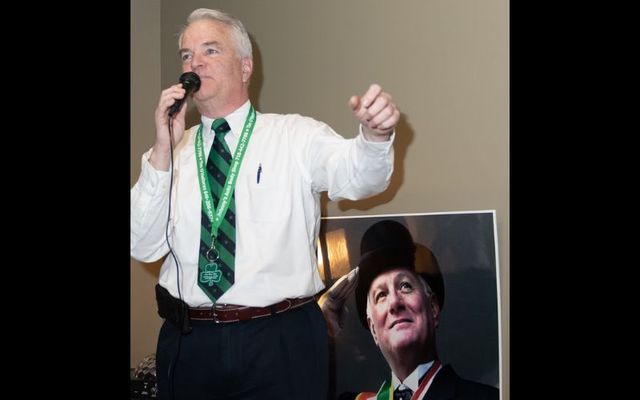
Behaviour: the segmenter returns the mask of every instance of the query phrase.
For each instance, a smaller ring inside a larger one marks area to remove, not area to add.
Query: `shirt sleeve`
[[[131,190],[131,210],[130,231],[131,257],[143,262],[153,262],[164,256],[169,251],[166,241],[166,231],[169,202],[170,172],[157,170],[149,163],[150,149],[147,153],[143,154],[141,172],[138,180]]]
[[[388,187],[393,170],[394,154],[392,145],[395,137],[395,131],[387,142],[372,142],[365,139],[361,127],[357,136],[352,139],[345,139],[324,123],[313,121],[313,132],[308,137],[304,156],[308,161],[308,173],[311,178],[313,189],[319,192],[327,190],[329,199],[334,200],[346,199],[353,200],[363,199],[382,192]]]

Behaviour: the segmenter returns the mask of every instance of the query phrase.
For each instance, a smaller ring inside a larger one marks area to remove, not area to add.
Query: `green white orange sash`
[[[435,360],[432,366],[430,367],[421,383],[416,391],[411,398],[411,400],[415,400],[419,399],[421,395],[424,391],[429,385],[433,379],[434,375],[441,369],[441,364],[440,360]],[[386,380],[376,395],[376,400],[393,400],[393,395],[392,380],[390,380],[388,384]],[[361,400],[360,394],[355,400]]]

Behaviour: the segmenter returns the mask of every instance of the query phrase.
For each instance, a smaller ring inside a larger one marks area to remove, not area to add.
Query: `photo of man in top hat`
[[[489,275],[487,264],[477,268],[467,265],[472,258],[490,262],[495,253],[487,250],[493,242],[485,238],[491,236],[491,214],[472,215],[428,216],[354,219],[348,222],[342,220],[325,228],[329,230],[345,229],[350,248],[354,246],[354,236],[360,237],[357,265],[347,276],[353,281],[354,274],[357,281],[354,296],[349,295],[355,285],[337,282],[332,287],[342,300],[343,309],[334,311],[333,315],[349,314],[349,303],[354,299],[357,317],[348,315],[336,340],[337,366],[338,380],[344,380],[349,370],[357,370],[360,375],[377,375],[377,384],[353,383],[345,392],[345,384],[338,382],[337,399],[499,399],[499,392],[495,378],[476,380],[478,374],[469,374],[469,365],[477,365],[475,357],[493,349],[467,353],[471,364],[459,363],[455,355],[455,347],[464,347],[436,335],[440,330],[445,302],[445,282],[452,291],[446,295],[450,308],[446,325],[457,327],[457,320],[451,318],[451,313],[458,313],[475,325],[475,317],[469,315],[483,313],[487,320],[495,322],[495,317],[482,304],[492,304],[497,307],[494,260],[494,283],[489,286],[484,278],[476,282],[480,287],[476,292],[468,289],[469,282],[461,282],[460,275],[470,275],[466,278],[474,279],[478,276],[472,269],[486,269],[484,276]],[[414,238],[405,225],[409,225],[421,240],[435,247],[446,262],[447,272],[444,277],[435,253],[423,244],[414,242]],[[367,348],[366,341],[373,342],[385,361],[386,371],[382,375],[376,359]],[[485,340],[483,330],[497,330],[497,326],[476,328],[470,325],[465,328],[469,335],[480,333],[478,340]],[[459,286],[473,297],[460,300]],[[460,253],[463,247],[469,255],[452,258],[450,253]],[[471,243],[465,243],[465,236],[480,236]],[[346,355],[341,353],[349,353],[356,360],[345,363]],[[493,367],[490,359],[486,359],[484,369]],[[349,327],[349,320],[357,322],[358,328]],[[461,235],[459,229],[463,229],[471,234]],[[456,268],[465,270],[463,274],[456,273]],[[443,239],[451,243],[443,247]],[[453,261],[465,265],[452,266]],[[332,312],[325,312],[325,317],[332,316]],[[356,391],[368,391],[357,396]],[[452,247],[455,238],[461,239]],[[477,304],[476,309],[468,304]],[[464,303],[469,310],[461,307]]]
[[[375,396],[361,398],[388,398],[392,391],[395,399],[498,399],[498,390],[493,387],[463,379],[456,373],[451,365],[441,365],[436,346],[436,330],[438,326],[440,312],[444,304],[444,286],[437,260],[431,251],[426,248],[431,271],[421,273],[415,272],[415,259],[416,247],[408,230],[400,223],[390,220],[383,220],[371,226],[365,233],[361,242],[361,258],[359,264],[359,280],[356,290],[356,302],[361,323],[370,330],[373,339],[391,368],[391,378],[385,382]]]

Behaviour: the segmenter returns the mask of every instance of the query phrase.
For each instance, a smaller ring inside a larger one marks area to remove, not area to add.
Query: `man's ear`
[[[244,83],[248,83],[253,71],[253,60],[250,58],[243,58],[242,61],[242,80]]]
[[[431,312],[434,323],[434,327],[438,327],[439,324],[440,308],[437,296],[434,292],[431,296],[430,301],[430,312]]]
[[[373,327],[373,322],[369,316],[367,314],[367,325],[369,325],[369,330],[371,333],[372,338],[373,336],[373,340],[376,344],[376,347],[378,344],[378,336],[376,333],[376,329],[374,325]]]

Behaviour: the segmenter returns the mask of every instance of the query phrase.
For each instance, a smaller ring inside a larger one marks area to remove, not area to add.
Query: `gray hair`
[[[424,291],[428,300],[433,296],[433,291],[429,285],[423,277],[423,276],[414,272],[415,276],[417,276],[419,280],[422,284]],[[366,315],[366,316],[370,318],[371,316],[371,304],[369,296],[367,294]]]
[[[184,32],[189,25],[196,21],[206,19],[221,22],[229,26],[236,45],[236,49],[241,59],[242,58],[252,58],[252,45],[247,31],[241,21],[224,12],[217,10],[202,8],[193,11],[187,19],[187,25],[181,29],[179,34],[178,45],[180,48]]]

